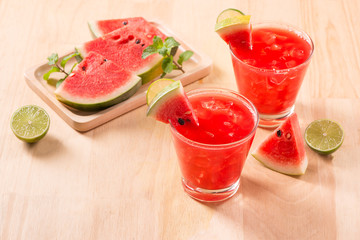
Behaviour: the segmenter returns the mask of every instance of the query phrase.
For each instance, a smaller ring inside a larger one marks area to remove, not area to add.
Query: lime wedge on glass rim
[[[311,122],[305,131],[305,141],[310,148],[317,152],[321,154],[326,155],[330,154],[334,152],[342,145],[344,138],[344,133],[341,125],[331,120],[325,119],[317,120]]]
[[[146,99],[147,105],[150,105],[151,102],[158,93],[164,88],[174,82],[174,80],[170,79],[163,78],[155,81],[149,86],[146,95]]]
[[[246,14],[244,14],[244,13],[237,9],[231,8],[229,8],[224,10],[218,15],[217,20],[216,22],[218,23],[226,19],[234,17],[239,17]]]
[[[14,112],[11,118],[10,124],[12,130],[16,137],[28,143],[33,143],[38,141],[44,137],[49,130],[50,122],[50,118],[47,112],[42,108],[38,106],[34,105],[28,105],[21,107]]]

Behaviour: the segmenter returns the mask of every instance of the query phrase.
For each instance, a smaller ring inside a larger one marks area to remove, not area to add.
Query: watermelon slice
[[[252,26],[250,22],[251,15],[245,15],[240,11],[236,9],[229,8],[221,12],[217,19],[217,22],[215,26],[215,30],[224,41],[228,44],[238,46],[243,44],[250,48],[251,48],[251,35]]]
[[[81,63],[76,66],[72,72],[56,90],[55,94],[58,100],[74,108],[81,110],[89,111],[102,109],[118,103],[132,96],[141,86],[141,79],[137,76],[129,71],[123,69],[112,61],[97,53],[93,52],[89,52],[86,58],[83,59]]]
[[[164,40],[166,37],[162,32],[142,18],[135,18],[137,19],[127,20],[128,24],[111,32],[91,41],[85,43],[75,49],[80,53],[81,57],[86,57],[91,52],[96,52],[102,55],[106,58],[118,64],[121,68],[126,69],[135,73],[142,79],[142,83],[144,84],[159,76],[162,72],[162,68],[161,66],[163,57],[158,54],[154,54],[144,59],[141,58],[144,49],[153,43],[154,36],[158,36]],[[109,19],[107,23],[112,22]]]
[[[153,99],[150,104],[148,108],[147,115],[154,118],[159,121],[166,123],[170,123],[174,126],[180,125],[184,125],[187,121],[198,125],[198,121],[196,116],[193,111],[192,107],[185,93],[182,85],[180,81],[175,81],[161,90]]]
[[[261,143],[252,155],[266,166],[274,170],[285,174],[292,175],[300,175],[305,173],[308,164],[308,160],[305,153],[304,142],[298,121],[297,115],[294,113],[286,119],[276,130]]]
[[[153,27],[151,23],[147,22],[144,18],[140,17],[132,17],[134,18],[113,19],[106,20],[90,21],[88,23],[89,28],[95,39],[96,38],[97,38],[111,32],[120,28],[121,28],[125,27],[134,29],[135,32],[137,28],[142,28],[145,26]]]

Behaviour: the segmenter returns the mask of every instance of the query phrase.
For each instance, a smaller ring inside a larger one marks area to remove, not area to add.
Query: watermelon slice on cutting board
[[[88,24],[90,30],[94,38],[97,38],[113,31],[125,27],[133,29],[134,31],[138,31],[138,32],[146,26],[150,28],[153,28],[154,26],[143,18],[141,17],[134,17],[130,18],[114,19],[105,20],[89,21]]]
[[[129,71],[122,68],[115,63],[100,54],[93,52],[89,52],[85,58],[76,66],[72,72],[61,84],[55,91],[56,98],[67,105],[80,110],[91,111],[103,109],[125,100],[134,94],[141,86],[141,78]]]
[[[96,52],[102,55],[106,58],[114,62],[123,68],[133,72],[139,76],[144,84],[159,76],[162,72],[162,68],[161,66],[163,57],[158,54],[154,54],[144,59],[142,57],[143,50],[148,46],[152,44],[154,36],[158,36],[164,40],[167,37],[156,27],[142,18],[128,18],[130,19],[110,20],[98,21],[89,25],[97,27],[90,27],[95,34],[106,33],[100,37],[76,47],[76,49],[84,59],[90,52]],[[108,33],[112,28],[119,26],[123,26]],[[100,28],[99,29],[99,25],[104,27]],[[107,25],[107,28],[102,25]],[[125,21],[128,23],[124,25]]]
[[[308,160],[305,153],[304,142],[296,113],[293,113],[274,131],[259,145],[252,155],[256,159],[269,168],[282,173],[290,175],[301,175],[305,173],[308,165]]]

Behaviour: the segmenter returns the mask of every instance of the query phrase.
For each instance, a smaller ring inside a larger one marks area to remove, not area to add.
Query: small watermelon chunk
[[[174,126],[183,125],[189,122],[198,125],[198,120],[188,99],[186,95],[182,85],[180,81],[175,81],[161,90],[154,98],[151,102],[148,108],[147,115],[148,116],[155,118],[155,119],[164,123],[170,123]]]
[[[80,53],[81,57],[86,57],[89,52],[96,52],[111,60],[124,69],[132,71],[140,77],[142,78],[142,83],[144,84],[159,76],[163,71],[161,66],[163,57],[158,54],[154,54],[144,59],[142,57],[143,50],[148,46],[152,44],[154,36],[159,36],[162,40],[166,39],[166,35],[161,32],[157,27],[142,18],[128,18],[130,19],[110,20],[98,21],[98,24],[94,23],[90,24],[97,26],[107,25],[107,27],[102,27],[102,33],[106,33],[100,37],[76,47],[76,50]],[[108,32],[119,25],[124,26]],[[124,24],[127,20],[128,24],[124,25]],[[95,34],[99,33],[96,29]]]
[[[258,146],[254,153],[252,153],[253,157],[269,168],[282,173],[290,175],[300,175],[304,174],[307,168],[308,162],[305,151],[304,143],[299,124],[297,115],[294,113],[286,119],[279,127]]]
[[[125,100],[134,94],[141,86],[141,79],[130,71],[123,69],[110,60],[99,54],[91,51],[74,69],[72,72],[56,90],[55,94],[58,100],[74,108],[87,111],[100,110]]]

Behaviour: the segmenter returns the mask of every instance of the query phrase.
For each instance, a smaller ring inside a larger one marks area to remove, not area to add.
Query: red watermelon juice
[[[230,41],[230,47],[235,75],[239,92],[253,102],[260,114],[260,126],[267,127],[272,127],[276,126],[293,111],[295,101],[311,58],[314,47],[311,39],[307,34],[300,30],[281,24],[258,24],[254,26],[251,34],[252,40],[252,47],[250,48],[238,41]]]
[[[219,201],[224,200],[232,196],[237,190],[239,186],[241,173],[254,137],[258,122],[258,114],[256,109],[251,102],[239,94],[230,90],[220,89],[200,89],[189,92],[187,95],[199,122],[199,126],[188,122],[171,127],[172,136],[182,174],[182,181],[184,189],[191,197],[201,201]]]

